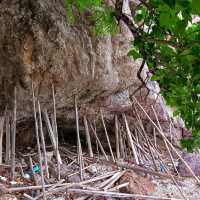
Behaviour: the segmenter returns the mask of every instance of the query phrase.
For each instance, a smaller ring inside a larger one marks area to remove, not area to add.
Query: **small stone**
[[[31,178],[30,174],[26,173],[26,175],[25,173],[23,177],[28,180],[32,179]]]
[[[17,182],[15,181],[10,181],[10,184],[13,185],[17,185]]]
[[[0,181],[6,182],[7,180],[7,178],[2,176],[0,176]]]
[[[183,152],[182,154],[182,158],[186,161],[191,168],[195,174],[196,176],[200,176],[200,154],[198,153],[191,153]],[[178,167],[177,167],[180,174],[182,176],[186,177],[190,177],[191,175],[190,171],[188,169],[185,165],[180,159],[179,162]]]

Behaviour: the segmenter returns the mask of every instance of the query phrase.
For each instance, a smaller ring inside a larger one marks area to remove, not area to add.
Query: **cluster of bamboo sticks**
[[[194,173],[186,161],[181,156],[164,134],[157,115],[153,106],[152,107],[152,111],[155,116],[156,122],[153,121],[135,97],[133,97],[133,114],[135,117],[134,126],[134,130],[130,130],[129,121],[125,113],[114,116],[115,140],[115,153],[113,150],[111,143],[109,134],[104,117],[103,111],[100,109],[100,117],[108,147],[109,153],[105,151],[104,147],[101,142],[97,133],[95,121],[92,121],[85,115],[83,119],[89,156],[91,158],[95,158],[95,154],[93,151],[93,144],[91,140],[91,134],[96,140],[97,149],[100,150],[106,161],[114,163],[114,164],[122,169],[125,168],[137,170],[152,174],[157,176],[170,177],[177,187],[184,199],[188,199],[177,182],[176,178],[170,171],[162,158],[157,145],[156,133],[161,136],[173,167],[178,176],[180,176],[176,168],[172,152],[182,161],[195,179],[200,185],[200,180]],[[86,194],[93,194],[94,190],[87,190],[83,189],[79,190],[70,187],[78,184],[63,184],[63,181],[60,176],[60,165],[63,163],[59,151],[59,147],[58,132],[56,110],[55,89],[53,84],[52,87],[53,114],[50,121],[48,113],[46,109],[41,109],[40,101],[35,96],[34,87],[32,83],[32,92],[33,112],[35,124],[35,132],[37,141],[37,145],[42,184],[43,185],[39,186],[36,179],[34,179],[36,185],[33,189],[42,189],[43,194],[39,194],[35,199],[39,199],[41,196],[46,200],[49,191],[57,188],[62,189],[70,188],[68,191]],[[4,125],[5,123],[6,141],[6,147],[5,160],[7,164],[11,163],[11,177],[14,182],[15,178],[15,155],[17,107],[17,103],[16,96],[17,90],[15,87],[13,113],[12,119],[8,114],[6,109],[4,116],[0,118],[0,165],[2,162],[2,145],[4,129]],[[43,129],[43,122],[46,125],[49,135],[57,160],[58,183],[52,186],[47,186],[45,183],[45,174],[48,180],[49,177],[49,168],[47,158],[45,139]],[[79,116],[77,96],[75,96],[74,99],[75,117],[76,121],[77,145],[77,149],[78,161],[80,169],[80,176],[82,181],[78,186],[86,182],[84,174],[85,167],[84,166],[84,157],[80,137]],[[124,170],[116,172],[110,179],[108,179],[98,187],[107,190],[124,174]],[[150,140],[149,136],[145,130],[140,114],[142,111],[154,128],[153,136],[154,142]],[[119,161],[131,158],[134,164],[130,166]],[[153,166],[153,169],[140,168],[139,166],[144,165],[145,162]],[[115,194],[110,191],[105,194],[98,190],[97,194],[105,196],[109,194],[120,196],[120,194]],[[34,176],[33,163],[32,159],[30,155],[29,160],[31,170]],[[161,165],[164,166],[164,173],[159,173]],[[24,194],[27,198],[31,199],[30,195]],[[130,197],[130,195],[121,195],[124,197]],[[140,195],[141,200],[144,197]],[[11,191],[15,191],[14,187]]]

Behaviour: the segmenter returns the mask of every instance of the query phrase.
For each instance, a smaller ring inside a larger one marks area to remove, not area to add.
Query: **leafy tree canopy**
[[[176,107],[175,115],[181,116],[184,120],[187,128],[192,131],[193,137],[188,140],[182,140],[182,145],[189,150],[193,150],[200,147],[200,22],[198,22],[200,15],[200,0],[138,0],[137,3],[129,2],[129,7],[132,14],[127,14],[122,11],[123,0],[119,0],[113,1],[116,6],[108,6],[103,0],[65,0],[68,18],[72,23],[76,20],[73,13],[78,12],[85,17],[88,12],[87,18],[93,23],[94,31],[98,34],[112,34],[117,32],[117,24],[121,19],[128,26],[134,36],[134,40],[129,55],[134,59],[142,58],[144,62],[139,71],[141,71],[145,61],[153,75],[151,79],[158,81],[161,89],[161,93],[164,97],[170,106]]]

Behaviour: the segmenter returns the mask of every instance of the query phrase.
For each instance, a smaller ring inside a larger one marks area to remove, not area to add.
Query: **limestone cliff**
[[[90,27],[77,24],[71,26],[67,23],[65,6],[63,0],[0,0],[0,7],[0,93],[0,109],[2,113],[7,105],[8,110],[12,110],[14,87],[17,87],[17,119],[29,119],[32,115],[31,86],[32,82],[36,91],[36,95],[40,101],[43,109],[46,108],[51,112],[52,108],[52,96],[51,87],[53,83],[56,90],[56,105],[59,119],[66,119],[66,114],[72,111],[74,93],[78,96],[79,107],[82,112],[93,113],[97,112],[100,107],[104,107],[108,111],[119,111],[123,108],[129,109],[130,105],[129,94],[137,88],[141,83],[136,76],[141,62],[135,62],[128,57],[127,54],[130,48],[130,41],[134,39],[128,29],[124,24],[120,24],[120,32],[114,36],[95,37],[90,31]],[[169,118],[167,110],[163,100],[159,97],[156,105],[161,121],[166,122]],[[157,96],[152,91],[145,102],[144,97],[146,94],[146,89],[136,94],[140,100],[147,109]],[[158,86],[151,86],[151,89],[159,91]],[[144,71],[144,77],[146,76]],[[148,84],[153,85],[153,83]]]

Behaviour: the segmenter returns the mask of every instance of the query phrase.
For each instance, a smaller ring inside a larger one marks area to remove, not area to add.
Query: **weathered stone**
[[[182,155],[183,158],[188,164],[194,172],[196,176],[200,176],[200,154],[198,153],[189,153],[183,152]],[[185,165],[182,161],[179,161],[178,168],[178,170],[181,176],[190,177],[191,175],[191,174]]]
[[[140,61],[135,62],[126,55],[131,47],[132,35],[124,23],[120,22],[120,32],[114,36],[107,36],[97,37],[92,34],[90,25],[81,27],[78,23],[73,26],[69,26],[66,19],[66,11],[63,0],[56,1],[50,0],[2,0],[0,4],[0,85],[1,89],[0,94],[0,112],[2,113],[7,105],[8,110],[12,110],[14,87],[17,87],[17,119],[24,122],[28,129],[24,128],[24,133],[33,131],[29,128],[34,126],[32,118],[32,102],[31,85],[33,82],[36,96],[40,101],[42,110],[45,108],[51,113],[53,109],[52,102],[52,83],[55,87],[55,94],[58,120],[64,123],[69,119],[74,119],[73,104],[73,100],[75,93],[78,97],[78,102],[80,110],[80,115],[89,114],[98,114],[99,107],[103,107],[109,111],[121,111],[131,109],[131,104],[129,96],[141,83],[137,76],[137,72],[140,66]],[[152,91],[145,102],[144,97],[147,92],[146,88],[135,94],[145,108],[149,109],[152,101],[155,101],[156,96],[155,94],[159,89],[158,85],[154,82],[149,82],[148,86]],[[160,121],[168,121],[168,113],[164,102],[160,97],[155,107]],[[148,69],[146,66],[142,73],[143,79],[147,76]],[[145,120],[144,115],[141,119]]]

